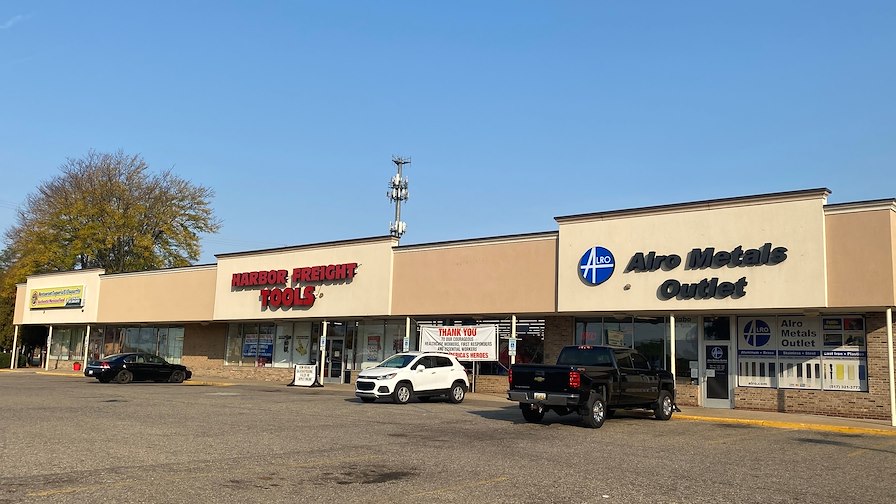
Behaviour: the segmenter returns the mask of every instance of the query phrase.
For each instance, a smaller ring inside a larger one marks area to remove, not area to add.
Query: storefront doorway
[[[733,389],[734,379],[732,363],[733,354],[731,337],[732,331],[729,317],[704,317],[703,343],[701,349],[701,393],[703,406],[713,408],[733,408]]]
[[[345,357],[344,352],[344,338],[328,338],[326,342],[326,358],[324,366],[324,378],[334,382],[341,383],[342,379],[344,366],[343,362]]]
[[[702,388],[703,402],[706,407],[721,408],[731,408],[731,355],[730,342],[713,341],[705,343],[704,348],[705,361],[704,372],[705,377]]]

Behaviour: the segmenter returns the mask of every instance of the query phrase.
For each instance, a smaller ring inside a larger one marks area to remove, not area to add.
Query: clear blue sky
[[[224,223],[220,234],[205,238],[201,263],[213,262],[216,253],[386,235],[393,210],[385,196],[394,154],[409,156],[410,198],[402,213],[409,226],[403,244],[555,230],[554,216],[818,187],[831,188],[830,203],[896,197],[896,1],[614,2],[420,2],[4,1],[0,6],[0,228],[10,227],[17,207],[39,182],[53,177],[67,157],[81,157],[90,149],[139,153],[156,169],[173,168],[180,176],[215,189],[214,209]]]

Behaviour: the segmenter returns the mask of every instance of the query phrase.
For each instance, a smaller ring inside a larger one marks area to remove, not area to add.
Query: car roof
[[[409,351],[405,352],[401,352],[394,355],[410,355],[414,356],[431,355],[444,356],[453,357],[453,355],[449,353],[445,352],[429,351]]]

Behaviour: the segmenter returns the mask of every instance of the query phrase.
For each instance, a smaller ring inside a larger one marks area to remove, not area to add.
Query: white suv
[[[376,366],[360,372],[356,382],[356,396],[365,402],[373,402],[378,398],[391,397],[395,403],[405,404],[414,396],[425,402],[434,396],[447,396],[452,403],[462,403],[469,385],[465,368],[451,354],[428,352],[407,352],[394,355]]]

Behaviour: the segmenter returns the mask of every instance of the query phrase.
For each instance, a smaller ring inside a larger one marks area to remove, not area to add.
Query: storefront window
[[[867,355],[865,325],[864,317],[857,315],[828,315],[817,317],[794,315],[739,317],[737,323],[738,386],[777,388],[791,388],[812,390],[867,391]]]
[[[86,328],[80,327],[55,327],[53,332],[50,350],[50,358],[60,360],[81,360],[83,357],[84,333]]]
[[[403,351],[403,343],[406,330],[406,323],[403,321],[387,321],[385,325],[385,334],[384,351],[389,355],[384,355],[383,359],[387,358],[390,356]]]
[[[356,347],[356,352],[355,361],[357,364],[357,369],[366,369],[375,365],[384,360],[384,350],[385,322],[381,321],[359,321],[357,329],[358,339]]]
[[[698,369],[699,363],[698,330],[699,328],[696,315],[695,317],[675,317],[675,348],[676,370],[676,377],[685,379],[688,383],[691,379],[691,368]]]
[[[704,338],[708,341],[726,341],[730,340],[730,326],[729,317],[725,316],[720,317],[704,317]]]
[[[297,322],[293,324],[294,338],[292,357],[292,364],[310,364],[312,360],[311,357],[311,343],[312,323],[308,322]]]
[[[105,331],[102,355],[110,355],[122,352],[122,341],[125,330],[123,328],[112,326],[114,327],[108,327]]]
[[[600,345],[605,344],[603,336],[602,322],[600,318],[596,320],[580,320],[576,322],[576,326],[575,343],[579,345]]]
[[[633,333],[634,349],[646,357],[653,369],[665,369],[666,363],[666,354],[664,345],[665,323],[665,318],[660,318],[638,317],[633,321]]]
[[[632,317],[607,317],[603,319],[603,327],[605,340],[608,345],[632,348],[634,340],[633,336]]]

